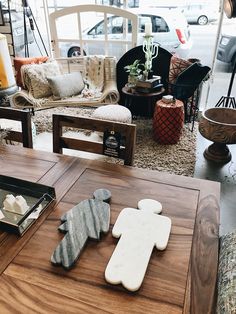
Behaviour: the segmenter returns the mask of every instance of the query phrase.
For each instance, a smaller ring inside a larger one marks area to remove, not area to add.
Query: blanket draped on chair
[[[30,91],[31,91],[31,82],[26,70],[31,65],[23,66],[22,69],[22,75],[23,81],[27,82],[28,90],[22,90],[9,97],[12,107],[24,109],[22,108],[47,108],[59,106],[66,106],[93,105],[118,103],[119,99],[119,94],[116,83],[116,60],[114,57],[96,56],[82,56],[84,57],[72,58],[66,58],[56,59],[63,71],[71,72],[75,71],[74,68],[81,71],[86,87],[82,90],[81,94],[74,96],[58,100],[55,100],[52,95],[44,98],[35,98]],[[64,67],[62,66],[64,61]]]

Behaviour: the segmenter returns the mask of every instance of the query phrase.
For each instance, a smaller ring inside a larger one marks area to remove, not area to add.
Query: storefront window
[[[159,12],[164,9],[169,11],[178,9],[185,17],[189,24],[189,34],[185,33],[185,36],[190,36],[192,45],[188,53],[188,58],[192,58],[199,59],[202,65],[206,65],[212,68],[214,71],[212,78],[203,84],[202,97],[202,106],[215,106],[219,98],[227,92],[233,65],[236,58],[236,49],[234,53],[229,49],[233,46],[236,47],[236,19],[229,19],[223,15],[222,31],[218,26],[220,18],[219,2],[215,0],[188,1],[188,0],[123,0],[56,0],[28,0],[34,19],[34,36],[29,44],[29,51],[31,56],[44,54],[43,43],[50,52],[50,44],[49,25],[47,21],[47,15],[55,11],[65,7],[82,4],[91,4],[108,5],[123,8],[129,7],[130,8],[141,7],[144,13],[146,7],[152,7],[152,11],[163,20]],[[94,33],[95,36],[104,34],[104,21],[101,23],[101,15],[97,14],[90,18],[85,17],[86,23],[83,24],[83,29]],[[78,37],[79,35],[71,24],[74,18],[72,17],[63,22],[58,29],[62,38],[71,38],[72,34]],[[122,33],[122,19],[113,19],[109,18],[108,21],[111,28],[110,35],[117,36]],[[170,21],[165,21],[166,27],[159,36],[164,36],[165,31],[167,31]],[[17,49],[16,55],[24,56],[24,49]],[[18,2],[20,8],[23,1],[14,1],[15,5]],[[219,48],[216,44],[216,38],[219,38]],[[27,16],[27,25],[29,25],[29,17]],[[217,35],[218,31],[223,34]],[[159,20],[156,25],[160,25]],[[21,22],[23,26],[23,17]],[[3,6],[5,1],[2,1]]]

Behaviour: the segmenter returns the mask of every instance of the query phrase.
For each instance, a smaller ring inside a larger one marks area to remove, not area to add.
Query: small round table
[[[161,99],[162,95],[163,94],[165,90],[163,87],[159,90],[154,92],[149,93],[145,93],[137,92],[134,87],[131,89],[126,86],[125,85],[122,89],[122,92],[125,96],[125,106],[131,111],[132,115],[134,115],[133,111],[135,104],[135,100],[137,100],[137,98],[144,99],[145,102],[146,100],[147,110],[147,115],[149,118],[153,118],[154,106],[157,100]]]

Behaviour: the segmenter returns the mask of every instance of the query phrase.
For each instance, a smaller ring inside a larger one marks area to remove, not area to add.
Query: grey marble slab
[[[88,199],[81,202],[75,206],[61,217],[62,224],[58,228],[61,232],[66,233],[62,240],[56,248],[51,257],[52,264],[57,265],[62,265],[66,269],[70,269],[74,265],[86,243],[89,237],[90,239],[100,240],[100,234],[101,232],[105,233],[109,231],[110,217],[110,205],[102,200],[110,201],[111,195],[110,190],[100,189],[94,192],[94,199]]]

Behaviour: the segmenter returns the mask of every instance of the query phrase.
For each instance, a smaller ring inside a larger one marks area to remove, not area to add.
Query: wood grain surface
[[[15,169],[15,176],[53,185],[56,190],[57,200],[54,207],[48,210],[38,223],[20,239],[4,233],[0,234],[0,262],[2,274],[0,280],[0,313],[9,313],[146,313],[213,313],[215,302],[215,288],[217,271],[218,247],[219,201],[220,185],[214,182],[121,166],[49,153],[37,152],[29,149],[21,148],[15,153],[8,148],[0,148],[0,154],[10,161],[8,171],[4,169],[4,175],[9,171],[10,165]],[[167,249],[163,251],[154,250],[141,288],[135,293],[129,292],[120,285],[109,285],[104,278],[104,271],[118,240],[112,237],[111,232],[102,236],[101,242],[88,241],[74,268],[70,272],[54,266],[50,263],[51,254],[63,236],[57,229],[60,224],[60,216],[82,200],[90,198],[97,188],[107,188],[112,192],[111,207],[111,229],[120,211],[126,207],[136,207],[139,200],[143,198],[152,198],[160,201],[163,206],[163,215],[170,217],[172,221],[172,229]],[[30,170],[28,174],[27,166]]]

